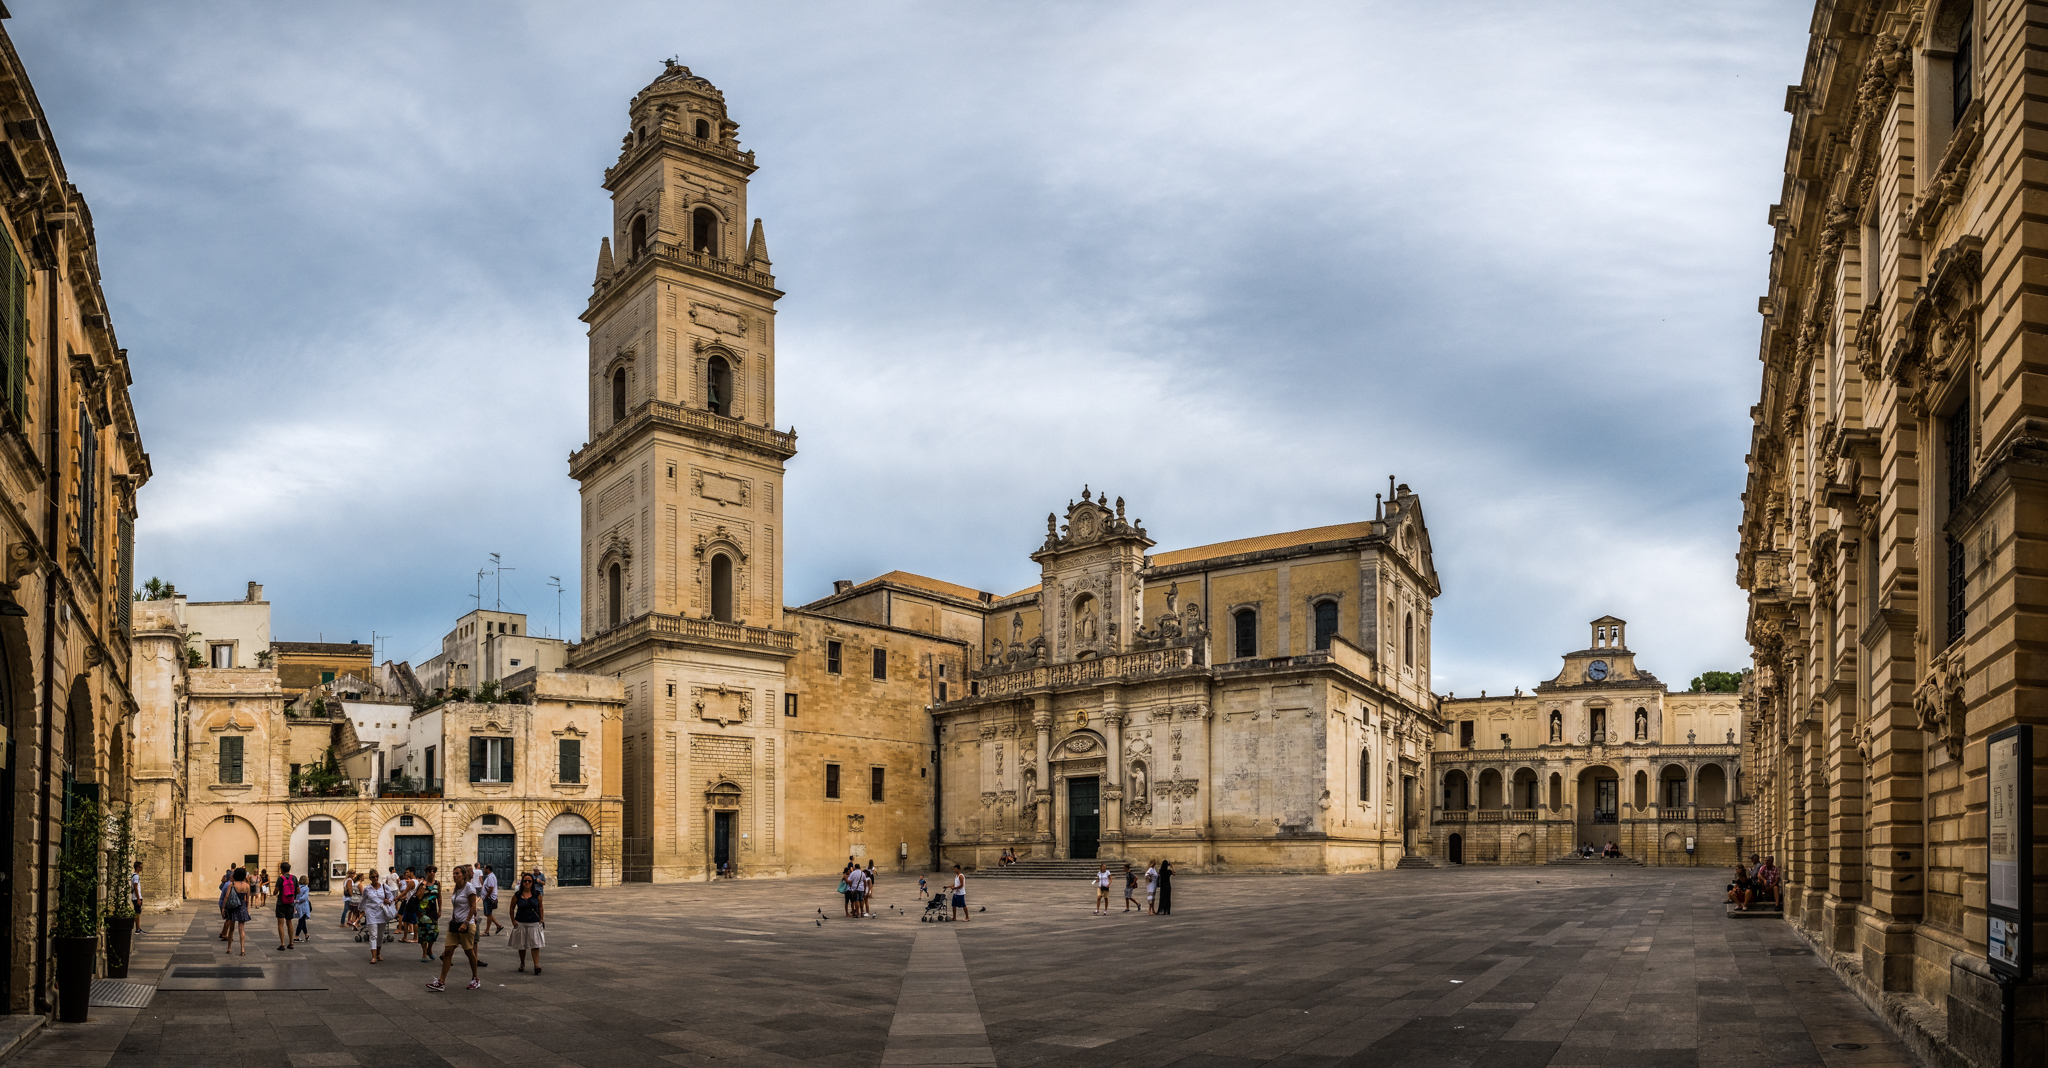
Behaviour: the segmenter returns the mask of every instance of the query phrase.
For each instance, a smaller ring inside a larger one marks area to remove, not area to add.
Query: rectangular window
[[[948,683],[941,680],[938,684],[938,702],[943,703],[948,700]]]
[[[558,744],[559,756],[559,781],[563,783],[580,783],[581,751],[581,743],[579,739],[561,739]]]
[[[884,800],[885,774],[885,767],[872,767],[871,772],[871,802],[881,804]]]
[[[332,821],[325,819],[309,820],[308,834],[316,836],[326,836],[332,834]]]
[[[470,781],[474,783],[509,783],[513,781],[512,758],[512,739],[472,737],[470,741]]]
[[[826,668],[829,674],[841,674],[842,643],[838,641],[827,641],[827,662]]]
[[[183,871],[188,874],[193,871],[194,855],[193,839],[189,837],[183,839]]]
[[[333,682],[335,678],[335,672],[331,671],[321,671],[321,682],[324,684]]]
[[[981,684],[979,680],[975,680],[970,682],[970,696],[979,696],[981,692]]]
[[[794,694],[784,694],[784,712],[786,717],[794,717],[798,716],[798,695]]]
[[[1972,102],[1973,90],[1973,32],[1972,19],[1966,14],[1956,34],[1956,45],[1951,62],[1953,111],[1952,116],[1952,125],[1959,125],[1964,113]]]
[[[482,817],[482,823],[484,826],[495,827],[499,825],[499,817],[494,814],[487,814]]]
[[[873,652],[873,679],[886,681],[887,676],[887,651],[883,648],[875,648]]]
[[[233,668],[233,645],[226,643],[214,643],[209,646],[209,653],[210,667],[218,669]]]
[[[401,814],[399,822],[400,827],[413,827],[415,824],[415,817],[411,814]]]
[[[1471,749],[1474,745],[1475,722],[1470,720],[1459,721],[1459,729],[1460,747],[1464,749]]]
[[[511,659],[509,663],[513,667],[519,667],[522,662],[518,659]]]
[[[91,418],[87,407],[81,403],[79,410],[79,470],[77,538],[90,557],[97,559],[98,478],[98,429]]]
[[[4,368],[0,368],[0,387],[4,387],[7,409],[19,427],[26,431],[28,423],[27,348],[28,334],[28,318],[26,308],[27,270],[7,234],[0,233],[0,281],[0,352],[4,352]]]
[[[1946,498],[1945,521],[1953,519],[1970,490],[1969,441],[1970,415],[1967,398],[1962,406],[1946,420],[1944,428],[1944,459],[1946,467]],[[1964,552],[1963,541],[1952,532],[1946,535],[1946,621],[1945,644],[1952,644],[1964,636],[1966,614]]]
[[[133,520],[124,514],[117,514],[117,544],[118,550],[117,569],[119,589],[131,591],[134,587],[133,564]],[[132,628],[132,595],[117,598],[117,623],[123,633],[130,633]]]
[[[1257,612],[1251,609],[1243,609],[1234,615],[1234,636],[1235,658],[1257,658]]]
[[[937,667],[937,674],[939,678],[943,679],[947,677],[947,666],[942,660]]]
[[[220,739],[219,754],[219,781],[224,784],[238,784],[243,782],[243,752],[244,738],[237,736],[225,736]]]
[[[825,767],[825,798],[830,799],[840,799],[840,765],[829,763]]]

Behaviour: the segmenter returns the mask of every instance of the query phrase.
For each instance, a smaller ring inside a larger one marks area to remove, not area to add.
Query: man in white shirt
[[[963,920],[970,920],[967,911],[966,896],[964,874],[959,864],[954,864],[953,869],[953,875],[951,885],[951,911]]]
[[[497,905],[498,883],[493,867],[489,865],[483,865],[480,882],[484,921],[486,929],[480,933],[487,935],[504,930],[504,926],[494,918]]]
[[[472,976],[467,988],[476,991],[481,985],[477,969],[481,966],[477,956],[478,921],[482,913],[481,885],[468,865],[457,866],[454,873],[451,915],[440,975],[426,985],[430,991],[444,992],[446,978],[452,966],[453,954],[458,946],[462,947],[469,960]]]
[[[129,877],[129,893],[132,907],[136,915],[137,921],[135,933],[145,933],[139,924],[144,902],[144,897],[142,887],[142,877],[143,863],[137,860],[133,867],[133,871]]]

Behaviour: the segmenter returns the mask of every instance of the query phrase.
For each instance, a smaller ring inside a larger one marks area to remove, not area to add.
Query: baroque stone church
[[[1086,489],[1049,526],[1035,552],[1043,582],[1007,597],[897,571],[796,607],[783,605],[782,480],[797,437],[775,427],[775,281],[760,220],[748,224],[747,184],[756,167],[718,88],[674,63],[633,99],[618,161],[603,176],[615,210],[589,299],[589,442],[569,458],[582,497],[582,642],[570,652],[572,670],[615,676],[624,685],[622,865],[628,880],[703,879],[728,866],[745,877],[835,870],[849,857],[908,867],[990,863],[1005,848],[1036,856],[1159,855],[1198,869],[1339,870],[1393,866],[1426,812],[1424,765],[1440,725],[1428,684],[1432,599],[1440,592],[1418,496],[1399,485],[1371,520],[1161,553],[1124,507]]]

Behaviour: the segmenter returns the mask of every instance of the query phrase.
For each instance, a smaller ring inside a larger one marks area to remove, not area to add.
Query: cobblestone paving
[[[428,993],[416,946],[387,946],[383,965],[333,927],[334,901],[316,903],[316,941],[281,955],[253,923],[249,963],[284,957],[310,962],[330,989],[289,991],[159,991],[143,1010],[95,1008],[93,1023],[51,1026],[8,1068],[442,1068],[652,1068],[719,1063],[861,1065],[964,1064],[1037,1065],[1343,1065],[1515,1068],[1522,1065],[1909,1066],[1918,1064],[1780,921],[1725,919],[1718,871],[1541,869],[1404,871],[1328,877],[1180,877],[1173,916],[1092,915],[1089,885],[973,879],[970,923],[919,924],[914,875],[882,878],[876,920],[844,920],[829,878],[554,891],[543,975],[522,974],[500,938],[486,941],[485,989],[465,992],[459,965],[446,993]],[[187,911],[160,917],[131,977],[152,982],[159,966],[223,961],[213,919]]]

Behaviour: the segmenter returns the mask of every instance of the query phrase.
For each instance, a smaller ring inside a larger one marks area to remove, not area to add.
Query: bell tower
[[[780,866],[779,776],[770,771],[780,748],[779,697],[795,637],[781,627],[783,465],[795,454],[795,434],[774,427],[774,282],[761,223],[748,224],[747,186],[755,154],[741,149],[721,91],[674,60],[632,102],[619,158],[603,177],[613,201],[612,233],[602,241],[587,311],[589,442],[569,458],[582,503],[581,643],[570,652],[575,670],[617,675],[626,683],[624,795],[627,879],[667,881],[701,876],[725,859],[762,873]]]

